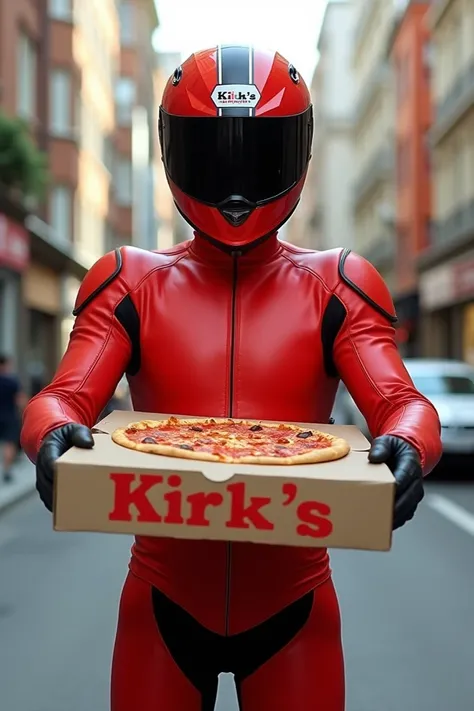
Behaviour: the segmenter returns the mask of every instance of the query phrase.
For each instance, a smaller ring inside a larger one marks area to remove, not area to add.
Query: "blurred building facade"
[[[395,258],[395,163],[394,142],[395,120],[395,89],[394,80],[387,54],[387,50],[392,34],[396,16],[395,3],[391,0],[353,0],[356,14],[353,48],[353,69],[355,85],[354,120],[354,141],[355,159],[353,191],[353,204],[355,228],[354,248],[376,266],[393,291],[395,278],[394,262]]]
[[[431,182],[432,178],[429,136],[432,120],[431,81],[432,44],[427,19],[430,4],[426,2],[408,2],[405,7],[399,9],[389,49],[389,53],[395,84],[395,176],[396,184],[395,225],[393,245],[395,274],[393,294],[399,321],[397,335],[402,353],[406,356],[415,356],[421,348],[420,337],[417,259],[429,245],[431,221]]]
[[[168,80],[181,63],[182,59],[180,53],[160,52],[156,56],[156,64],[154,72],[155,94],[157,98],[155,106],[155,150],[158,158],[155,164],[155,206],[158,223],[158,246],[160,250],[167,249],[178,243],[191,238],[194,232],[175,207],[172,195],[168,185],[163,163],[161,159],[161,152],[158,135],[158,118],[162,95]]]
[[[352,2],[346,1],[327,4],[318,41],[319,60],[311,82],[311,91],[314,109],[314,132],[312,158],[300,206],[289,224],[287,238],[301,246],[317,249],[324,249],[339,246],[351,246],[353,237],[352,182],[353,155],[352,124],[353,105],[352,46],[354,23],[354,8]]]
[[[154,0],[136,0],[122,3],[117,0],[23,0],[19,2],[0,2],[0,111],[26,119],[38,147],[48,154],[50,178],[47,201],[35,207],[13,203],[0,193],[0,348],[12,355],[30,393],[49,381],[66,346],[73,320],[71,313],[78,287],[87,270],[104,252],[120,243],[141,241],[142,246],[156,245],[151,163],[153,142],[150,138],[154,107],[151,34],[157,23]],[[134,106],[145,107],[148,131],[147,149],[143,148],[143,113],[138,115],[142,130],[137,144],[141,168],[146,159],[148,175],[140,174],[140,201],[135,201],[143,222],[134,228],[131,216],[124,209],[133,214],[133,181],[121,161],[124,154],[133,164],[132,131],[126,136],[117,127],[115,102],[122,73],[126,76],[131,63],[134,69],[133,77],[137,84]],[[135,57],[132,62],[124,59],[121,44],[127,31],[134,36]],[[143,78],[150,69],[148,85]],[[119,12],[127,17],[121,24]]]
[[[118,0],[120,32],[120,52],[119,73],[115,86],[116,114],[116,132],[114,137],[115,163],[112,200],[110,242],[108,246],[112,249],[123,244],[131,244],[148,249],[157,249],[157,225],[154,201],[154,164],[157,157],[155,150],[155,107],[157,99],[154,85],[155,52],[152,45],[152,36],[159,23],[154,0]]]
[[[433,4],[429,17],[434,44],[433,89],[435,108],[434,124],[431,133],[433,172],[433,193],[434,215],[431,246],[420,261],[420,296],[424,327],[424,350],[427,355],[460,358],[474,364],[474,41],[474,2],[462,0],[444,0]]]

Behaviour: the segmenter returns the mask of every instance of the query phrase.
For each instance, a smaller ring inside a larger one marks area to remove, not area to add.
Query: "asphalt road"
[[[348,691],[347,711],[473,711],[474,698],[474,484],[445,485],[436,483],[414,523],[398,533],[391,554],[333,552],[333,568],[343,611]],[[130,540],[126,537],[52,533],[47,514],[35,497],[0,515],[0,707],[2,711],[108,711],[108,679],[119,592],[126,570]],[[222,677],[217,711],[237,711],[231,677]]]

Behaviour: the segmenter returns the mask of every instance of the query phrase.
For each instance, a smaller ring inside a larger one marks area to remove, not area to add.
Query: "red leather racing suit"
[[[373,266],[349,250],[309,251],[281,242],[274,236],[244,254],[229,254],[198,236],[162,254],[126,247],[106,255],[89,271],[80,289],[75,310],[77,316],[68,349],[51,384],[29,403],[24,417],[23,444],[32,461],[48,431],[73,421],[93,426],[123,373],[127,371],[134,410],[200,416],[214,416],[328,423],[340,377],[367,420],[373,435],[393,434],[411,443],[418,450],[425,474],[431,470],[440,457],[439,422],[434,408],[413,386],[394,343],[394,309],[389,292]],[[234,635],[253,628],[328,581],[331,573],[326,549],[136,537],[130,565],[133,576],[154,587],[194,617],[205,628],[220,635]],[[328,702],[323,711],[341,708]]]

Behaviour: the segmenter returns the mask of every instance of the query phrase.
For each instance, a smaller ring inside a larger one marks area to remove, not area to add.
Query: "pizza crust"
[[[250,455],[242,457],[234,457],[223,455],[215,455],[209,452],[198,452],[184,449],[170,445],[134,442],[127,436],[126,431],[131,428],[137,430],[158,429],[169,422],[167,420],[145,420],[130,424],[126,427],[116,429],[112,434],[112,438],[115,443],[126,448],[147,453],[192,460],[239,464],[292,465],[301,464],[313,464],[334,461],[344,458],[350,451],[350,445],[346,440],[321,431],[313,430],[315,435],[321,435],[331,443],[329,447],[310,449],[302,453],[284,457],[261,455]],[[230,418],[205,418],[183,419],[175,418],[179,426],[199,426],[210,421],[217,426],[228,423]],[[276,430],[279,423],[267,423],[236,419],[234,421],[250,427],[257,424],[264,429]],[[285,427],[297,432],[305,431],[301,427],[285,423]]]

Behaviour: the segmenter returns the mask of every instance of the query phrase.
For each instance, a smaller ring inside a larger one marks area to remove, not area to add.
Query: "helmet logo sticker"
[[[254,84],[222,84],[215,87],[211,95],[211,99],[217,108],[235,107],[250,108],[255,108],[261,97],[259,90]]]

